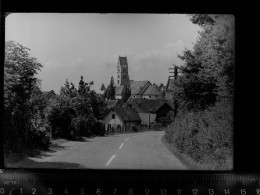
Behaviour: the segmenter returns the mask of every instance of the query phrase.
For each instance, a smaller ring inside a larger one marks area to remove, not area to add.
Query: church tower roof
[[[127,59],[127,57],[123,57],[119,56],[118,62],[118,66],[128,66]]]

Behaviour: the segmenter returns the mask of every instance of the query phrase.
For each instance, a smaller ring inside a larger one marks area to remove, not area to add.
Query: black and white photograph
[[[227,171],[235,169],[233,163],[234,104],[235,56],[235,15],[225,14],[108,13],[12,13],[5,17],[5,46],[3,90],[4,104],[3,120],[4,126],[4,163],[6,168],[59,169],[132,170],[178,170]]]

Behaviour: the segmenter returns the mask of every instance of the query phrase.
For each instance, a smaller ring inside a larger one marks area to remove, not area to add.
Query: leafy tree
[[[174,88],[174,99],[177,104],[178,112],[173,122],[166,132],[166,137],[169,142],[182,153],[186,154],[195,161],[206,165],[208,164],[215,169],[222,168],[228,168],[232,167],[232,141],[233,119],[233,103],[234,63],[234,18],[230,15],[201,15],[196,14],[191,16],[191,20],[194,24],[198,24],[201,28],[198,38],[192,50],[186,50],[179,57],[184,63],[180,68],[181,74],[176,78]]]
[[[91,89],[91,86],[95,83],[91,82],[87,83],[84,80],[82,75],[78,85],[78,90],[74,87],[73,83],[69,84],[68,80],[66,80],[64,87],[61,88],[60,96],[52,107],[49,117],[49,121],[53,130],[53,136],[57,138],[58,137],[62,137],[72,139],[82,136],[101,135],[105,132],[101,129],[96,128],[101,125],[99,121],[102,117],[106,111],[106,106],[101,96]]]
[[[37,71],[39,71],[42,66],[37,60],[36,58],[30,56],[29,52],[29,48],[25,47],[18,43],[13,41],[8,41],[5,45],[4,79],[4,115],[5,119],[4,121],[6,129],[5,130],[5,145],[12,145],[13,149],[21,149],[28,146],[29,142],[28,140],[31,135],[35,129],[35,119],[39,112],[37,111],[42,111],[44,105],[44,101],[41,96],[39,91],[40,81],[36,77]]]
[[[228,98],[232,99],[234,75],[234,35],[233,20],[232,16],[224,15],[225,16],[219,15],[214,16],[206,15],[194,15],[190,18],[193,23],[198,24],[202,27],[202,31],[200,31],[200,35],[192,50],[185,50],[182,55],[177,56],[186,63],[181,68],[183,74],[177,79],[175,89],[175,96],[179,100],[179,104],[185,106],[188,110],[195,109],[205,109],[210,106],[214,105],[217,100]]]

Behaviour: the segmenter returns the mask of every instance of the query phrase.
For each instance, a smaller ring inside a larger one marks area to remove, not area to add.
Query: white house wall
[[[119,124],[120,125],[122,129],[123,125],[123,124],[121,120],[117,114],[117,113],[111,111],[103,120],[104,124],[105,122],[106,128],[108,124],[111,124],[111,128],[112,127],[116,130]],[[112,114],[115,114],[115,119],[112,119]]]
[[[139,115],[141,119],[141,124],[148,125],[149,125],[149,113],[139,113]],[[150,123],[155,121],[156,117],[156,114],[150,114]]]

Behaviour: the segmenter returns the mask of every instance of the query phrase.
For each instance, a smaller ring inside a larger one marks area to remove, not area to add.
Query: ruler
[[[218,194],[222,195],[246,195],[250,194],[260,195],[260,175],[256,174],[215,173],[172,172],[142,171],[140,172],[136,171],[105,171],[79,171],[47,172],[36,172],[32,173],[28,172],[10,171],[2,171],[0,174],[0,195],[5,194],[11,195],[18,194],[41,194],[45,195],[54,194],[64,194],[83,195],[87,194],[100,195],[104,194],[119,195],[143,195],[182,195],[186,194],[191,195],[199,195],[203,194],[214,195]]]

